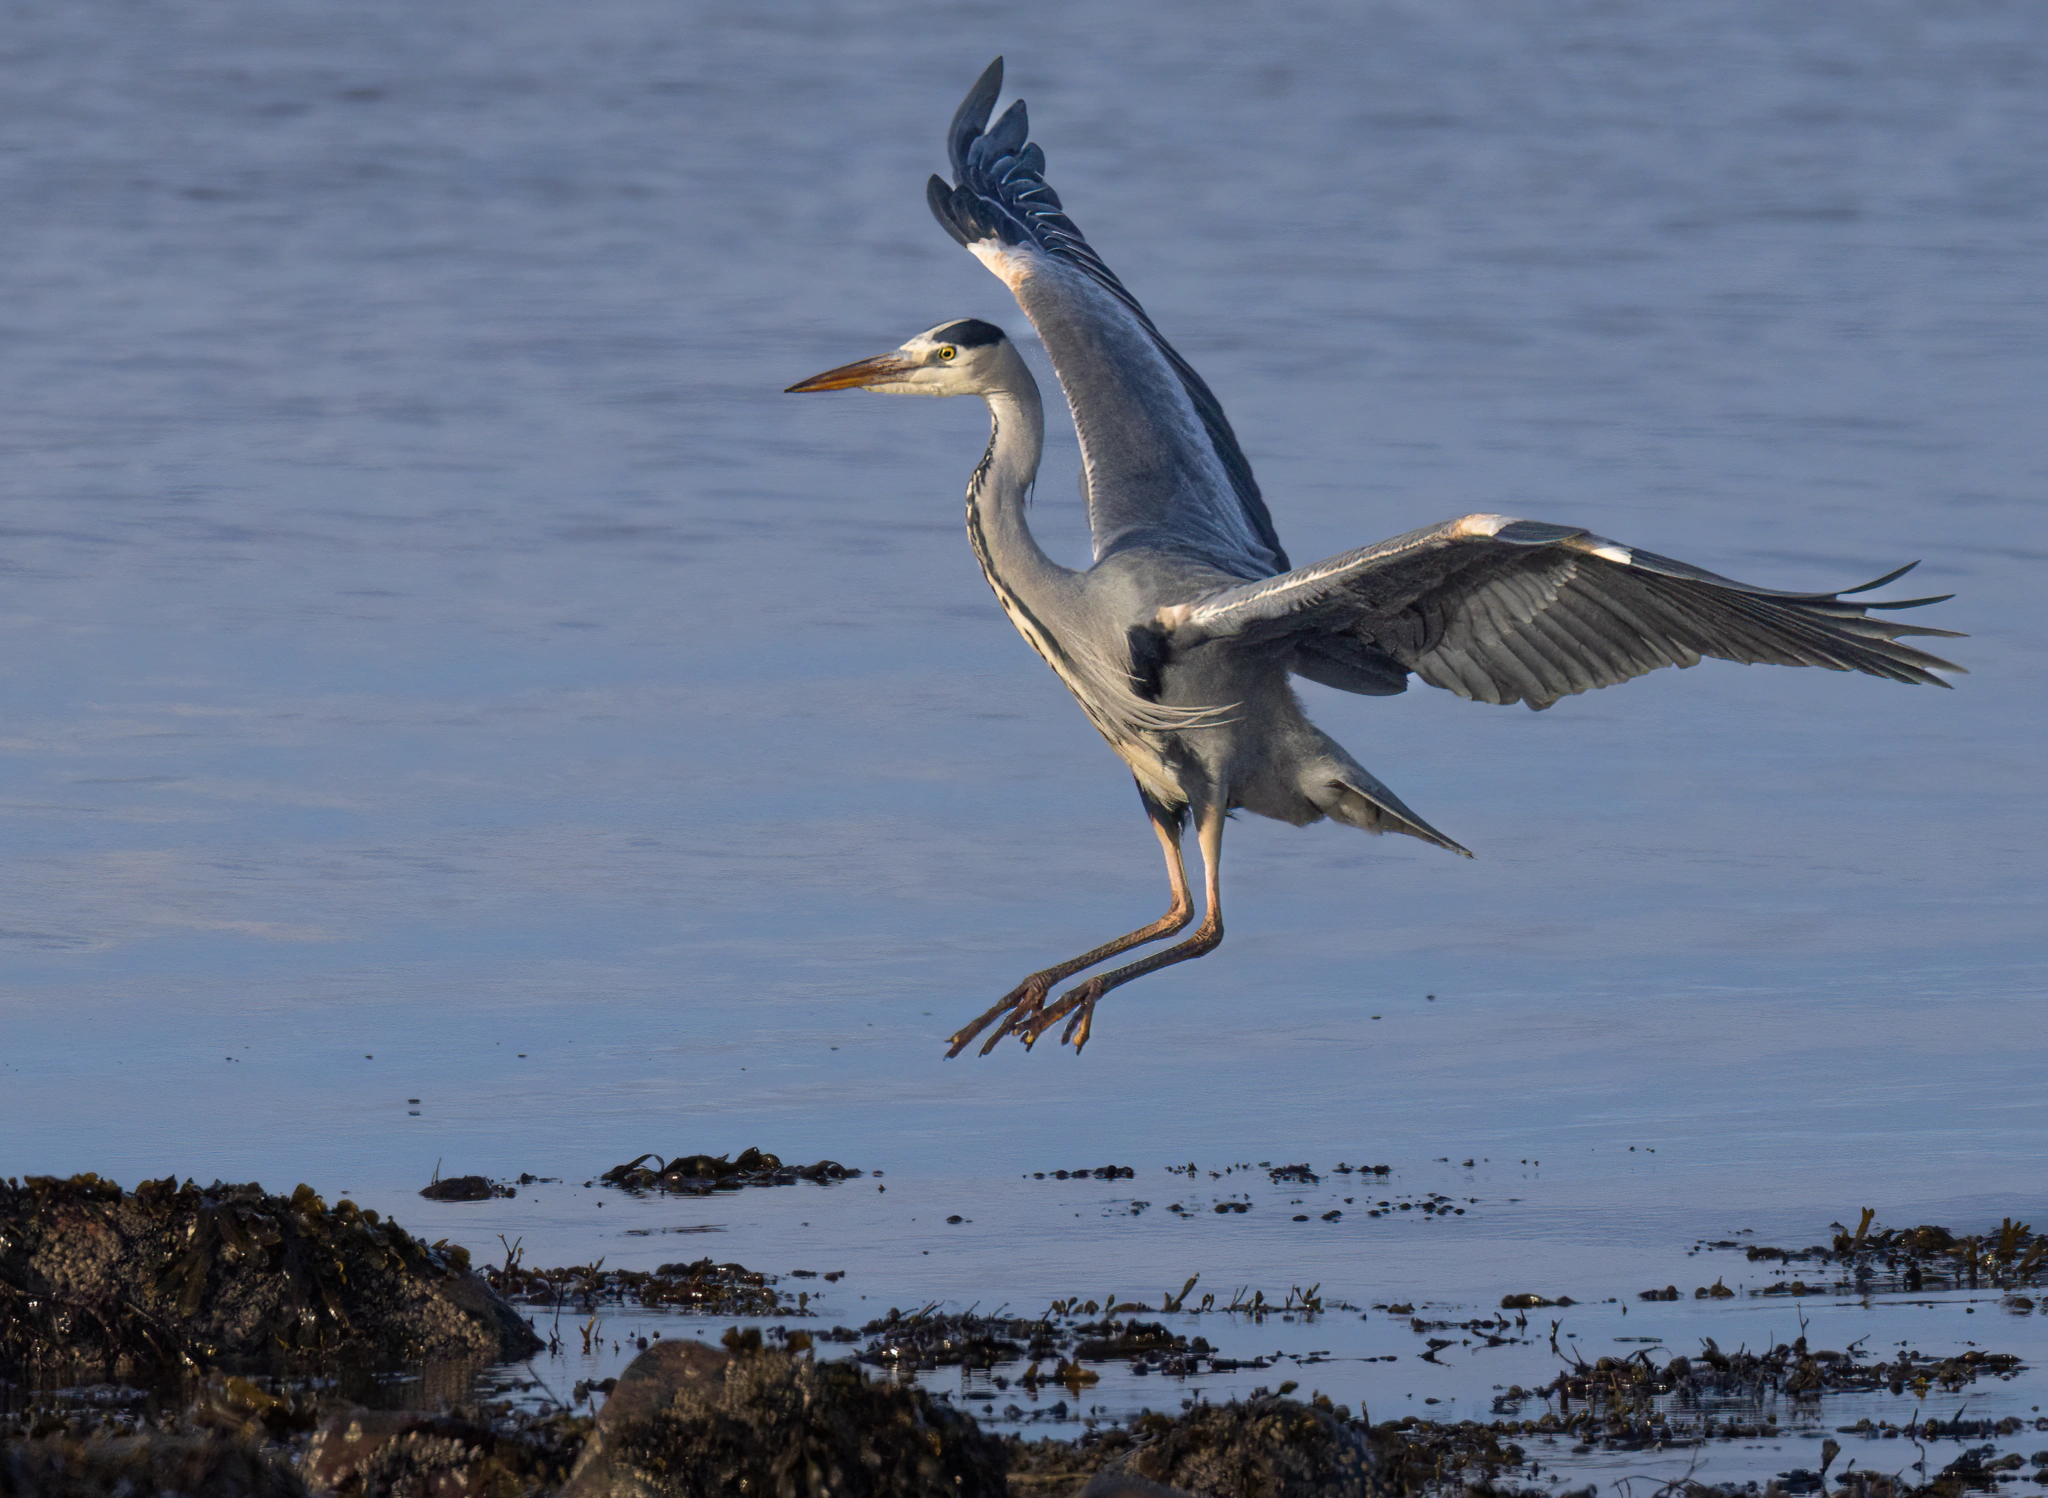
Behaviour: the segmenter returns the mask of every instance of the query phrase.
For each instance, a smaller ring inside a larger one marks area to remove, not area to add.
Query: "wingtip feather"
[[[968,149],[986,126],[995,102],[1001,91],[1004,75],[1004,60],[999,55],[990,63],[967,93],[952,119],[948,133],[948,156],[957,179],[966,170]]]
[[[1858,586],[1840,590],[1836,596],[1845,596],[1867,592],[1886,585],[1916,568],[1921,563],[1916,559],[1874,580]]]
[[[952,188],[936,173],[927,180],[927,201],[932,214],[942,228],[963,247],[970,242],[967,234],[956,221],[952,209]]]

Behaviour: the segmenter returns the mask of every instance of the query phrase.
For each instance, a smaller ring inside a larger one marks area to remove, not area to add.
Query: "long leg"
[[[1062,963],[1030,975],[986,1013],[952,1036],[947,1058],[957,1057],[986,1026],[1007,1013],[1008,1017],[983,1046],[981,1054],[986,1055],[1007,1035],[1039,1012],[1050,989],[1061,980],[1140,944],[1179,932],[1192,920],[1193,906],[1181,850],[1181,831],[1186,817],[1185,808],[1167,807],[1140,786],[1140,796],[1164,852],[1171,891],[1171,903],[1165,914],[1156,921]]]
[[[1108,991],[1163,967],[1204,956],[1221,943],[1223,932],[1220,902],[1220,864],[1225,808],[1221,798],[1200,807],[1196,831],[1205,866],[1206,911],[1202,923],[1187,940],[1128,965],[1088,979],[1018,1029],[1028,1049],[1062,1018],[1072,1014],[1060,1043],[1073,1042],[1077,1055],[1088,1039],[1095,1005]]]

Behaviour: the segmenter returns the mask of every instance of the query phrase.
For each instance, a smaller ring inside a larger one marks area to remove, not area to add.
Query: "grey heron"
[[[989,585],[1016,628],[1055,671],[1132,774],[1165,858],[1172,900],[1160,919],[1031,975],[950,1039],[954,1057],[992,1024],[982,1055],[1014,1032],[1028,1048],[1064,1018],[1061,1042],[1084,1047],[1101,997],[1138,976],[1212,952],[1223,936],[1219,878],[1224,818],[1238,808],[1299,826],[1327,817],[1371,833],[1400,832],[1468,857],[1306,718],[1289,676],[1372,697],[1403,692],[1409,675],[1472,700],[1545,709],[1561,698],[1702,658],[1827,668],[1933,685],[1960,667],[1899,641],[1902,636],[1957,636],[1871,616],[1943,598],[1848,602],[1910,569],[1837,592],[1787,592],[1751,586],[1568,525],[1475,513],[1295,569],[1284,552],[1247,461],[1216,398],[1063,212],[1019,99],[989,127],[1003,75],[1000,57],[978,79],[954,117],[946,140],[954,181],[931,177],[927,201],[939,224],[1007,285],[1048,351],[1080,441],[1094,563],[1081,571],[1053,562],[1034,539],[1025,512],[1043,452],[1040,389],[1002,330],[976,318],[941,322],[891,352],[818,375],[788,388],[983,398],[991,415],[991,440],[967,487],[967,535]],[[1205,868],[1204,917],[1187,939],[1087,979],[1048,1003],[1060,982],[1132,949],[1184,931],[1195,915],[1180,843],[1192,821]]]

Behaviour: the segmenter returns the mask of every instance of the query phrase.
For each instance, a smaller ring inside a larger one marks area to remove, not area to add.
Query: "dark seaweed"
[[[825,1159],[809,1165],[785,1165],[777,1155],[749,1147],[735,1159],[698,1153],[666,1157],[651,1151],[610,1169],[599,1178],[602,1184],[638,1194],[650,1191],[697,1196],[754,1187],[794,1185],[800,1180],[823,1184],[861,1177],[862,1172]]]
[[[108,1380],[137,1373],[227,1367],[287,1367],[357,1360],[388,1366],[437,1358],[522,1356],[540,1348],[530,1329],[469,1272],[467,1250],[444,1242],[428,1244],[344,1198],[331,1209],[305,1184],[288,1197],[268,1194],[259,1186],[146,1180],[132,1192],[88,1174],[0,1181],[0,1367],[18,1372],[96,1369]]]

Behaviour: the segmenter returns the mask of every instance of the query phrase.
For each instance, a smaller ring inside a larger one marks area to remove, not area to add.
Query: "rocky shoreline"
[[[132,1191],[84,1174],[0,1182],[0,1498],[138,1498],[147,1494],[347,1495],[351,1498],[679,1498],[730,1493],[877,1498],[1012,1494],[1046,1498],[1258,1498],[1507,1494],[1563,1498],[1546,1449],[1664,1452],[1778,1434],[1764,1394],[1814,1410],[1831,1395],[1949,1389],[2023,1372],[2017,1357],[1981,1348],[1942,1358],[1832,1351],[1798,1340],[1762,1350],[1569,1359],[1549,1385],[1501,1391],[1488,1421],[1383,1420],[1282,1383],[1229,1401],[1094,1425],[1071,1440],[997,1433],[914,1380],[919,1370],[958,1365],[1003,1386],[1076,1397],[1115,1361],[1170,1375],[1250,1367],[1147,1315],[1319,1316],[1328,1310],[1313,1289],[1285,1301],[1191,1302],[1194,1278],[1159,1306],[1056,1302],[1038,1317],[892,1311],[858,1329],[820,1325],[804,1291],[784,1293],[772,1277],[708,1258],[645,1270],[525,1267],[512,1249],[503,1265],[475,1270],[459,1245],[426,1242],[344,1199],[330,1206],[306,1185],[280,1196],[250,1185],[143,1182]],[[519,1308],[590,1311],[609,1306],[792,1324],[728,1329],[721,1344],[656,1336],[619,1376],[536,1407],[477,1397],[477,1373],[540,1353],[546,1345]],[[1979,1280],[2022,1294],[2044,1267],[2040,1239],[2010,1220],[1994,1235],[1876,1231],[1869,1217],[1825,1248],[1747,1248],[1751,1261],[1817,1266],[1846,1283]],[[1844,1443],[1828,1438],[1819,1470],[1786,1472],[1762,1492],[1852,1498],[1954,1498],[2029,1479],[2048,1487],[2048,1450],[2028,1463],[1994,1446],[2028,1421],[1938,1422],[1919,1414],[1903,1426],[1867,1418],[1836,1431],[1851,1441],[1954,1440],[1958,1455],[1911,1481],[1836,1462]],[[687,1156],[640,1180],[644,1159],[618,1169],[624,1190],[698,1190],[786,1184],[781,1162],[752,1150],[722,1173],[723,1157]],[[1454,1333],[1506,1341],[1527,1324],[1506,1316],[1426,1323],[1402,1305],[1433,1354]],[[1682,1481],[1660,1488],[1663,1498],[1756,1492]],[[392,1410],[386,1374],[425,1370]],[[1567,1302],[1510,1295],[1502,1311]]]

